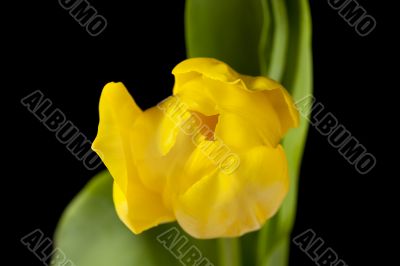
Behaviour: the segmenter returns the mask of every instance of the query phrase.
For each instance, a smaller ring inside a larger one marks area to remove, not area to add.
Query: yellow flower
[[[279,143],[286,131],[298,125],[298,114],[290,96],[281,85],[265,77],[252,77],[239,74],[222,62],[208,58],[196,58],[183,61],[174,68],[175,84],[172,96],[156,106],[144,111],[137,106],[122,83],[108,83],[103,90],[100,101],[100,122],[97,136],[92,147],[100,156],[114,178],[113,192],[115,207],[120,218],[135,234],[162,223],[177,221],[186,232],[198,238],[233,237],[256,230],[277,211],[288,191],[289,182],[287,162],[283,149]]]

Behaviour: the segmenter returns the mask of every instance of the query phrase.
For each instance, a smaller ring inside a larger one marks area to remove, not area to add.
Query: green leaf
[[[270,58],[272,54],[272,49],[273,45],[272,41],[273,37],[273,22],[271,6],[268,0],[259,0],[261,5],[262,19],[262,26],[261,30],[259,34],[260,35],[258,47],[258,54],[259,60],[258,62],[260,66],[260,72],[256,75],[268,75],[270,71]]]
[[[212,57],[223,61],[242,73],[252,75],[266,75],[277,80],[281,80],[285,69],[288,41],[288,21],[285,3],[281,0],[187,0],[185,22],[187,50],[188,57]]]
[[[187,0],[185,18],[186,44],[188,57],[212,57],[224,61],[241,73],[252,75],[260,75],[259,57],[258,50],[259,52],[260,33],[263,26],[262,9],[260,0]]]
[[[289,19],[291,34],[290,34],[287,66],[284,78],[282,81],[284,86],[289,89],[295,102],[304,99],[300,116],[300,123],[299,128],[291,129],[285,137],[283,141],[283,146],[285,150],[289,166],[289,170],[291,185],[289,193],[282,206],[279,213],[280,224],[283,224],[284,231],[290,233],[294,223],[297,205],[298,178],[309,126],[308,119],[303,115],[310,113],[312,104],[310,103],[313,89],[312,34],[311,15],[308,0],[286,0],[289,14]]]
[[[203,256],[216,265],[218,258],[216,254],[217,244],[215,240],[196,240],[184,233],[177,224],[173,223],[162,225],[138,235],[131,233],[120,221],[116,215],[112,200],[112,179],[108,172],[103,172],[95,177],[77,196],[68,207],[62,217],[55,234],[55,246],[65,254],[68,259],[78,266],[108,266],[112,265],[121,266],[137,266],[181,265],[179,260],[157,240],[158,236],[172,227],[176,227],[179,231],[179,235],[187,237],[188,241],[186,245],[182,245],[182,252],[193,246],[199,249]],[[144,209],[146,203],[142,203]]]
[[[260,48],[264,51],[269,51],[269,54],[264,55],[260,53],[261,64],[264,64],[262,74],[281,82],[285,70],[289,33],[289,25],[287,12],[285,2],[281,0],[261,0],[265,6],[270,6],[264,13],[264,24],[266,21],[270,21],[270,28],[268,31],[270,34],[269,38],[262,40],[260,43]]]
[[[309,114],[311,109],[311,96],[313,91],[312,56],[311,33],[312,30],[311,19],[308,0],[285,0],[288,12],[289,24],[289,42],[285,72],[282,81],[283,85],[289,90],[295,102],[302,99],[302,107],[299,127],[290,130],[283,140],[283,146],[285,150],[289,166],[290,184],[290,190],[279,211],[264,227],[260,232],[259,245],[258,247],[259,265],[268,266],[274,266],[287,265],[287,261],[281,260],[282,264],[277,264],[277,255],[288,249],[290,244],[289,237],[295,220],[297,204],[298,186],[298,180],[309,124],[307,119],[303,114]],[[271,257],[275,258],[272,263]]]

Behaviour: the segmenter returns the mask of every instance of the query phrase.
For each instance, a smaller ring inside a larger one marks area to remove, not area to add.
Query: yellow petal
[[[270,102],[277,114],[279,118],[281,125],[281,132],[282,136],[286,133],[289,128],[293,128],[298,126],[299,122],[299,114],[297,109],[292,99],[292,98],[283,86],[270,79],[263,77],[254,77],[243,75],[241,75],[241,78],[248,89],[252,91],[262,91],[266,96]]]
[[[190,187],[201,179],[209,174],[216,172],[217,170],[218,160],[213,160],[209,157],[216,157],[211,154],[213,146],[215,142],[202,139],[197,145],[194,151],[190,155],[187,160],[183,169],[182,168],[183,173],[180,177],[175,179],[175,185],[176,189],[175,193],[179,195],[184,194]]]
[[[233,82],[237,82],[240,75],[226,64],[218,60],[211,58],[192,58],[184,61],[180,63],[174,68],[172,72],[175,76],[179,86],[175,86],[174,90],[174,94],[179,92],[181,84],[188,80],[190,80],[196,75],[200,74],[211,79],[217,80],[228,83]]]
[[[191,140],[191,136],[185,135],[180,126],[172,122],[167,122],[171,120],[164,112],[157,107],[152,107],[144,112],[136,122],[131,134],[131,142],[133,154],[133,158],[137,166],[139,175],[144,185],[149,189],[155,192],[165,195],[165,204],[170,204],[172,195],[170,193],[167,182],[170,177],[178,178],[178,175],[182,175],[181,170],[190,154],[194,150],[194,146]],[[161,143],[165,141],[173,141],[174,145],[170,149],[167,154],[163,151]]]
[[[250,142],[255,141],[263,141],[255,144],[260,145],[264,144],[275,147],[280,141],[282,137],[281,124],[277,112],[268,97],[267,93],[262,91],[251,91],[245,90],[237,84],[222,83],[219,81],[208,79],[194,79],[183,86],[184,89],[178,94],[182,100],[190,105],[190,109],[203,113],[208,112],[210,114],[220,113],[220,117],[216,129],[216,135],[222,138],[228,146],[240,148],[249,148]],[[198,107],[190,102],[197,102],[200,97],[204,102],[208,101],[216,106],[212,108],[206,108],[205,104]],[[236,138],[240,132],[245,134],[240,134],[242,138]],[[201,90],[196,88],[201,86]]]
[[[218,114],[217,104],[212,97],[208,92],[204,85],[201,77],[197,76],[186,82],[182,83],[182,85],[178,87],[178,81],[176,81],[175,88],[180,92],[175,94],[175,95],[181,104],[186,106],[188,110],[196,111],[205,115],[209,116]]]
[[[298,124],[298,113],[290,97],[285,89],[278,83],[270,79],[263,77],[252,77],[239,74],[224,63],[214,59],[206,58],[192,58],[184,61],[175,67],[173,73],[176,79],[176,83],[174,90],[174,95],[180,95],[183,101],[193,107],[197,111],[202,112],[207,115],[212,114],[211,108],[204,108],[206,101],[208,106],[215,105],[214,109],[220,112],[225,111],[241,115],[246,120],[252,121],[253,127],[261,130],[263,140],[273,146],[277,145],[282,137],[290,127],[296,127]],[[191,102],[203,103],[198,107]]]
[[[114,179],[114,202],[118,214],[120,218],[133,232],[137,233],[163,222],[167,222],[174,219],[173,212],[164,205],[162,196],[152,192],[144,186],[137,173],[136,165],[133,160],[130,135],[134,124],[142,114],[142,112],[131,97],[122,83],[109,83],[104,88],[101,96],[99,108],[100,114],[100,122],[97,136],[93,144],[93,148],[100,156],[110,172]],[[143,208],[143,202],[146,202],[146,208]]]
[[[151,121],[152,125],[149,130],[158,132],[155,140],[158,146],[158,148],[162,155],[166,155],[171,149],[175,145],[177,136],[181,126],[190,116],[190,113],[186,104],[185,104],[177,97],[173,97],[171,96],[166,99],[157,105],[158,110],[153,109],[149,110],[149,117],[148,121]],[[150,118],[151,114],[153,114],[154,118]]]
[[[222,112],[219,117],[219,120],[215,130],[215,136],[221,140],[230,149],[235,152],[243,152],[248,149],[265,144],[272,145],[268,139],[277,139],[277,136],[273,136],[273,132],[267,131],[263,134],[268,136],[264,138],[260,128],[256,127],[253,123],[248,117],[238,114],[230,112]]]
[[[122,191],[118,185],[114,182],[113,189],[113,195],[114,203],[118,216],[129,229],[137,235],[143,231],[163,223],[174,221],[175,219],[173,212],[165,207],[162,203],[163,199],[159,194],[152,192],[141,186],[136,185],[132,183],[128,186],[127,197]]]
[[[92,145],[93,150],[97,152],[115,180],[123,191],[126,191],[129,176],[135,171],[132,161],[129,136],[135,122],[142,112],[136,104],[122,83],[112,83],[107,84],[104,88],[101,95],[99,107],[100,121],[98,129],[98,133]]]
[[[276,213],[288,190],[288,177],[286,157],[280,145],[274,149],[263,146],[256,147],[240,156],[241,160],[239,168],[231,174],[226,174],[221,171],[211,171],[206,174],[200,171],[184,172],[191,175],[204,174],[201,178],[178,197],[175,203],[175,213],[177,220],[184,230],[193,236],[199,238],[232,237],[236,237],[245,233],[259,229],[266,220]]]

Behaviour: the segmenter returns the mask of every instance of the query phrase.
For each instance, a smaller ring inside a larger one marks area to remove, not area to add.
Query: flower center
[[[214,140],[214,134],[216,126],[218,122],[219,116],[219,114],[208,116],[196,111],[191,111],[192,115],[198,118],[201,122],[199,126],[200,130],[200,133],[205,136],[207,140]]]

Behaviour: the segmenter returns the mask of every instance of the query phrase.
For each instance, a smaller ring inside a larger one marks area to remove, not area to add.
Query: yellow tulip
[[[287,91],[278,83],[265,77],[252,77],[239,74],[223,62],[208,58],[194,58],[183,61],[174,68],[175,83],[173,95],[155,107],[142,111],[131,97],[122,83],[109,83],[104,87],[99,104],[100,118],[98,133],[92,147],[100,156],[114,179],[113,194],[116,210],[121,220],[136,234],[162,223],[177,221],[186,232],[197,238],[235,237],[260,228],[279,208],[288,191],[289,186],[288,169],[285,153],[279,142],[288,129],[298,125],[298,113]]]

